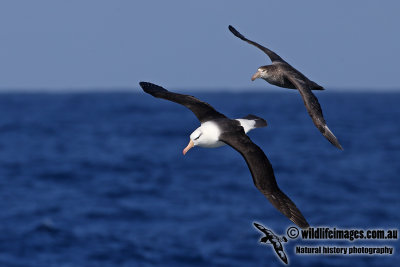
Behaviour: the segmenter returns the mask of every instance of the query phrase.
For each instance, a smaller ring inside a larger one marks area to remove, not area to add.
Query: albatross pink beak
[[[185,155],[194,145],[194,143],[191,139],[189,143],[186,147],[185,147],[183,151],[183,155]]]
[[[260,78],[260,72],[258,71],[252,76],[251,80],[253,81],[258,78]]]

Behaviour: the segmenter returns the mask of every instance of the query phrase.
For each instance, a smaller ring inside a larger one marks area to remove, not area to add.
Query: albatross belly
[[[197,145],[201,147],[212,148],[214,148],[226,145],[226,144],[218,140],[221,133],[221,129],[218,126],[218,124],[212,121],[208,121],[204,123],[198,128],[201,130],[202,134],[198,141]]]

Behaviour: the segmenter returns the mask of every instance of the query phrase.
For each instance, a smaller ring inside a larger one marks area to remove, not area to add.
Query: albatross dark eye
[[[202,134],[202,132],[199,136],[194,139],[195,140],[199,139],[199,138]]]

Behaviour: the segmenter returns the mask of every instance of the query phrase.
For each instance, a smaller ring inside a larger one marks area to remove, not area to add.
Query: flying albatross
[[[246,133],[255,128],[263,127],[267,126],[266,120],[253,115],[249,115],[243,118],[237,119],[230,119],[217,111],[213,107],[207,103],[203,102],[192,96],[175,93],[169,91],[157,85],[146,82],[140,82],[140,85],[145,92],[155,97],[165,99],[182,105],[190,109],[199,120],[201,124],[190,136],[190,140],[187,146],[183,151],[184,156],[193,146],[209,147],[210,148],[222,146],[226,144],[231,146],[243,156],[249,168],[252,175],[254,184],[261,192],[273,205],[276,208],[298,226],[306,229],[309,225],[304,217],[296,206],[280,189],[277,184],[272,167],[268,159],[262,150],[250,140]]]
[[[248,39],[236,30],[233,26],[229,25],[229,29],[235,36],[248,43],[255,46],[268,55],[273,64],[259,67],[256,73],[252,76],[251,80],[253,81],[258,78],[262,78],[269,83],[280,87],[292,89],[298,89],[303,99],[306,108],[315,125],[318,129],[327,139],[333,145],[342,150],[343,149],[338,140],[328,127],[323,116],[322,110],[318,100],[311,90],[324,90],[324,88],[316,83],[308,79],[307,77],[297,70],[275,53],[267,48],[255,42]]]

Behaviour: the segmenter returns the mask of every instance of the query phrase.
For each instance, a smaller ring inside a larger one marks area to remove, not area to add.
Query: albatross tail
[[[246,133],[253,129],[257,128],[266,127],[267,125],[267,124],[266,120],[257,116],[250,114],[242,118],[236,119],[236,120],[240,122],[240,124],[244,129],[245,133]]]

